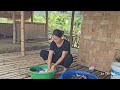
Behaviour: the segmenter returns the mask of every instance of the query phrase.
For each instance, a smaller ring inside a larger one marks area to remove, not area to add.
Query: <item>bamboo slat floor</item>
[[[74,60],[74,62],[72,64],[68,70],[76,70],[85,71],[91,73],[95,75],[100,79],[110,79],[110,74],[105,74],[107,73],[97,70],[92,71],[94,72],[90,72],[88,67],[78,64],[75,62],[77,60]],[[60,78],[60,74],[56,74],[54,77],[54,79],[59,79]],[[61,69],[62,70],[57,70],[59,71],[63,70]]]
[[[30,75],[29,74],[29,70],[31,66],[35,65],[39,65],[44,64],[44,62],[39,56],[39,54],[40,50],[35,50],[37,51],[32,51],[26,52],[26,56],[22,57],[20,54],[20,52],[9,53],[1,54],[0,55],[0,79],[31,79]],[[77,63],[77,55],[78,54],[74,53],[73,52],[74,60],[69,69],[67,70],[80,70],[89,72],[88,67],[81,65]],[[110,79],[110,75],[103,74],[104,72],[96,70],[93,72],[92,73],[96,75],[101,79]],[[54,79],[59,79],[60,75],[61,74],[55,74],[54,77]],[[62,68],[59,68],[58,72],[62,70],[64,68],[60,67]]]

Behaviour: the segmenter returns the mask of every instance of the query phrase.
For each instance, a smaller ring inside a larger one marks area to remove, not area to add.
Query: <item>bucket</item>
[[[41,68],[46,68],[47,69],[48,68],[47,64],[43,64],[45,65],[39,65],[30,67],[29,73],[30,73],[32,79],[52,79],[54,75],[54,74],[56,71],[56,69],[54,69],[54,70],[49,72],[45,72],[41,73],[32,71],[32,69]]]
[[[111,79],[120,79],[120,62],[113,62],[111,65],[112,70],[111,71]]]
[[[61,74],[60,79],[67,79],[67,78],[72,76],[73,75],[77,74],[84,75],[88,77],[90,78],[88,79],[98,79],[98,77],[97,76],[90,73],[78,70],[71,70],[67,71]]]

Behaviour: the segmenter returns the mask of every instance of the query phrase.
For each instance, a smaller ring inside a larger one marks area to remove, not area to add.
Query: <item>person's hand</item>
[[[54,64],[51,68],[51,71],[53,71],[55,67],[55,66]]]
[[[50,70],[50,65],[48,63],[48,67],[47,72],[51,71]]]
[[[49,69],[48,67],[47,72],[51,71],[50,67]]]

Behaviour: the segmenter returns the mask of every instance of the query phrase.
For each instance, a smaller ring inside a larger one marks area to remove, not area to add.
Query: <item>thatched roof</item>
[[[21,15],[20,11],[0,11],[0,16],[1,18],[5,18],[12,19],[13,17],[13,12],[15,12],[15,19],[21,19]],[[31,16],[32,11],[25,11],[25,20],[29,19]]]

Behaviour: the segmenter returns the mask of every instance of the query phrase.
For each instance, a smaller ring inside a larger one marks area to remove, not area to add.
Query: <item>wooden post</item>
[[[33,11],[31,11],[31,22],[33,22]]]
[[[45,33],[45,38],[46,36],[48,40],[48,11],[46,11],[46,20]]]
[[[15,11],[13,11],[13,42],[15,45],[16,41],[16,33],[15,20]]]
[[[72,48],[73,39],[72,34],[73,36],[73,29],[74,17],[75,11],[72,11],[71,23],[70,34],[70,44]]]
[[[25,56],[25,44],[24,39],[25,41],[24,35],[24,31],[25,33],[24,28],[25,22],[24,24],[25,20],[24,22],[24,11],[21,11],[21,55],[24,56]]]

